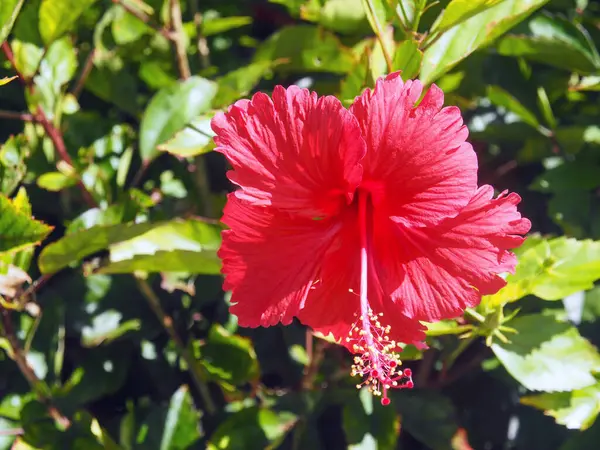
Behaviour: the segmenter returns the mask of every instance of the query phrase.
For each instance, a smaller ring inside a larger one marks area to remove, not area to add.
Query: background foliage
[[[196,449],[290,449],[577,450],[596,449],[600,440],[600,355],[596,347],[600,337],[600,206],[600,54],[600,3],[584,0],[8,0],[1,0],[0,154],[0,449],[171,450]],[[415,374],[416,390],[393,393],[391,407],[383,408],[349,378],[350,355],[342,348],[295,325],[254,330],[241,329],[227,311],[228,294],[221,291],[218,220],[228,189],[225,161],[212,151],[209,121],[214,112],[255,91],[294,83],[337,96],[347,104],[377,77],[400,68],[405,78],[437,83],[464,112],[480,162],[480,181],[523,195],[522,213],[533,220],[534,230],[521,250],[517,274],[508,276],[508,286],[459,319],[429,325],[427,352],[407,347],[402,356]]]

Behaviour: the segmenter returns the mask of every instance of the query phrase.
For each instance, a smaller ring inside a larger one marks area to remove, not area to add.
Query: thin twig
[[[41,402],[46,406],[51,417],[64,428],[70,427],[70,420],[59,411],[55,405],[47,385],[41,380],[37,376],[28,362],[24,351],[16,335],[11,318],[11,312],[4,308],[0,308],[0,314],[2,317],[2,325],[3,335],[6,339],[10,347],[10,356],[15,362],[23,375]]]
[[[96,49],[92,47],[92,49],[87,56],[80,76],[75,85],[72,91],[73,96],[74,96],[78,99],[85,85],[85,83],[94,66],[94,60]]]
[[[136,277],[136,280],[140,291],[163,326],[170,338],[174,343],[178,352],[185,362],[188,368],[195,386],[204,401],[208,413],[212,415],[216,413],[216,407],[212,399],[208,388],[203,380],[202,375],[198,369],[198,365],[188,347],[181,338],[174,327],[173,320],[164,310],[161,305],[160,300],[147,281]]]
[[[451,384],[457,381],[479,367],[483,361],[487,358],[489,354],[486,347],[463,365],[457,366],[446,375],[443,379],[441,378],[427,385],[428,388],[438,389]]]
[[[11,47],[6,39],[1,46],[3,52],[6,58],[9,62],[15,71],[16,75],[17,75],[20,82],[25,86],[30,86],[30,80],[26,79],[22,73],[18,70],[14,56]]]
[[[198,4],[197,0],[191,0],[190,3],[191,9],[194,19],[194,23],[196,28],[197,38],[197,46],[200,62],[202,68],[206,68],[210,66],[210,52],[207,40],[203,33],[203,28],[202,26],[203,18],[202,14],[199,10]]]
[[[38,106],[35,114],[33,118],[37,123],[41,124],[45,132],[52,142],[60,158],[69,165],[73,167],[73,162],[67,150],[60,130],[50,122],[41,106]],[[33,87],[32,80],[26,79],[23,75],[17,68],[13,52],[7,41],[3,41],[1,48],[10,64],[11,64],[22,83],[28,88],[30,92],[33,92]],[[91,207],[97,207],[97,203],[82,181],[78,179],[77,184],[87,205]]]
[[[211,197],[210,185],[207,174],[207,170],[204,158],[204,155],[197,155],[194,159],[194,165],[193,180],[199,196],[201,200],[200,209],[202,215],[206,217],[213,217],[213,205]]]
[[[116,4],[120,5],[123,9],[143,22],[164,36],[167,40],[173,40],[174,37],[171,31],[161,26],[155,22],[152,17],[141,11],[135,9],[131,7],[121,0],[111,0]]]
[[[65,162],[74,168],[73,162],[67,150],[61,133],[47,118],[42,108],[38,106],[36,117],[37,121],[41,124],[54,146],[60,158]],[[89,207],[93,208],[98,206],[98,204],[86,187],[81,179],[78,178],[77,184],[82,194],[84,200]]]
[[[431,348],[425,352],[414,377],[414,381],[416,386],[426,386],[430,377],[435,364],[437,351]]]
[[[22,121],[29,122],[35,121],[35,116],[29,113],[22,113],[10,111],[0,110],[0,118],[5,119],[10,119]]]
[[[182,19],[181,6],[179,0],[170,0],[169,4],[171,28],[174,38],[173,40],[175,49],[176,57],[180,78],[184,80],[188,79],[191,75],[191,73],[185,45],[185,36],[183,28]]]
[[[324,358],[325,354],[325,350],[329,344],[324,341],[319,339],[314,345],[312,353],[312,357],[310,358],[308,366],[305,368],[301,384],[302,390],[311,390],[313,387],[316,378],[318,374],[320,365]]]

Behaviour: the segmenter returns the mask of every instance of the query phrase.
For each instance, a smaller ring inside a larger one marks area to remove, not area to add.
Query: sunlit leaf
[[[219,274],[221,265],[216,253],[220,245],[220,229],[203,221],[190,219],[191,220],[176,220],[156,225],[152,228],[128,239],[122,239],[109,246],[110,253],[109,260],[98,272],[104,273],[131,273],[135,271],[160,272],[166,271],[211,274]]]
[[[39,31],[45,43],[48,44],[70,31],[76,25],[78,18],[97,0],[42,0],[39,12]]]
[[[450,28],[498,4],[506,0],[452,0],[442,12],[432,29],[432,31],[441,32]]]
[[[199,363],[208,373],[211,379],[233,386],[240,385],[258,377],[259,371],[258,360],[251,341],[246,338],[231,334],[218,324],[214,324],[211,328],[207,340],[198,346],[198,357]]]
[[[498,86],[488,86],[487,91],[487,96],[493,104],[503,107],[517,115],[522,120],[536,129],[540,126],[539,122],[534,113],[529,110],[523,105],[512,95]]]
[[[344,73],[350,70],[354,62],[354,58],[350,50],[342,45],[335,35],[311,25],[296,25],[298,26],[285,27],[273,35],[258,48],[255,57],[255,62],[260,61],[287,60],[277,67],[281,70],[298,71],[318,71],[338,73]]]
[[[539,314],[518,317],[510,322],[510,327],[516,330],[518,334],[511,335],[511,343],[493,343],[492,350],[509,373],[526,388],[533,391],[558,392],[570,391],[593,386],[596,382],[594,375],[600,372],[600,355],[595,347],[580,335],[577,329],[568,323],[560,322],[553,317]]]
[[[176,133],[173,137],[162,144],[158,145],[158,149],[180,157],[192,157],[209,152],[212,148],[211,144],[214,133],[210,126],[211,117],[201,116],[194,119],[183,129]]]
[[[405,81],[414,78],[420,72],[423,57],[423,53],[419,48],[417,43],[413,41],[407,40],[399,44],[396,49],[393,62],[394,66],[394,70],[401,70],[402,72],[401,76]]]
[[[159,153],[157,146],[164,143],[185,127],[191,120],[209,109],[217,90],[216,84],[206,79],[194,76],[186,80],[165,88],[160,91],[153,97],[144,113],[140,126],[140,154],[146,163],[155,158]]]
[[[353,450],[373,449],[382,450],[389,450],[397,448],[398,437],[395,429],[400,426],[400,418],[393,407],[385,407],[365,389],[361,389],[358,396],[354,396],[344,405],[343,414],[343,427],[349,444],[348,449]]]
[[[25,0],[3,0],[0,3],[0,44],[2,44],[9,34]],[[2,81],[7,79],[5,77]],[[6,83],[0,83],[1,85]]]
[[[539,15],[529,22],[530,35],[508,35],[498,42],[497,48],[499,53],[503,55],[517,57],[524,57],[533,61],[540,62],[561,68],[582,73],[589,73],[597,70],[600,65],[600,57],[592,39],[586,30],[580,25],[576,25],[564,18],[545,15]]]
[[[531,245],[520,251],[516,273],[507,276],[507,285],[496,294],[484,298],[483,303],[494,306],[517,300],[527,295],[531,294],[546,300],[558,300],[576,292],[592,288],[595,280],[600,279],[600,242],[588,240],[579,241],[573,238],[562,237],[553,239],[533,241]]]
[[[425,50],[420,78],[426,84],[431,83],[450,70],[462,60],[479,48],[488,44],[523,20],[537,9],[544,5],[549,0],[504,0],[444,32],[439,39]]]
[[[0,194],[0,252],[15,251],[39,244],[52,230],[52,227],[34,219],[30,215],[20,211],[10,199]]]
[[[534,396],[527,396],[520,399],[521,403],[527,405],[543,410],[546,415],[554,417],[557,423],[565,426],[570,429],[576,429],[585,430],[591,426],[600,412],[600,385],[596,384],[589,387],[568,392],[550,393],[546,393]]]

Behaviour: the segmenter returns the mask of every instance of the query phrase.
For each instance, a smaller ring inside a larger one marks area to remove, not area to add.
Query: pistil
[[[356,354],[352,368],[352,376],[363,376],[363,381],[357,385],[358,390],[365,385],[373,395],[382,397],[381,401],[382,405],[388,405],[390,401],[387,394],[390,388],[413,388],[413,383],[410,369],[400,370],[401,361],[396,351],[402,350],[395,341],[389,339],[390,325],[385,326],[381,323],[383,319],[383,313],[375,313],[370,307],[368,297],[369,250],[368,229],[368,192],[360,192],[358,196],[358,212],[360,243],[360,314],[352,327],[346,341],[352,345],[352,349]]]

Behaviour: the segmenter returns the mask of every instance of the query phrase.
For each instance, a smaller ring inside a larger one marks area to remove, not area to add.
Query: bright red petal
[[[477,305],[483,295],[495,293],[506,284],[498,273],[513,272],[516,264],[516,258],[508,250],[519,246],[525,239],[521,236],[529,231],[531,224],[518,213],[516,206],[521,200],[517,194],[502,194],[494,200],[492,186],[482,186],[458,216],[446,220],[433,228],[411,228],[378,219],[377,228],[374,234],[377,268],[384,290],[393,298],[398,310],[407,316],[418,320],[431,321],[460,316],[465,308]]]
[[[304,306],[298,316],[300,321],[314,330],[326,335],[330,333],[343,344],[359,311],[359,278],[360,274],[359,253],[359,240],[357,214],[356,209],[349,209],[341,216],[342,227],[323,256],[320,273],[317,281],[311,289]]]
[[[238,316],[239,324],[246,327],[269,326],[279,323],[289,324],[302,307],[307,295],[317,276],[323,255],[340,227],[339,221],[329,220],[313,220],[305,218],[293,218],[287,214],[278,212],[272,208],[258,207],[250,205],[230,194],[224,213],[223,222],[231,228],[223,232],[223,242],[218,254],[223,262],[223,272],[225,276],[224,289],[232,291],[232,300],[231,312]]]
[[[243,100],[231,106],[228,112],[216,115],[212,122],[217,150],[225,155],[234,169],[228,173],[229,179],[243,188],[235,193],[237,197],[257,206],[269,206],[305,217],[328,217],[336,213],[351,200],[355,189],[361,180],[362,168],[359,162],[365,154],[365,145],[355,118],[332,96],[318,98],[316,94],[294,86],[286,89],[278,85],[274,91],[272,100],[264,93],[256,93],[251,101]]]
[[[366,91],[352,104],[351,111],[357,118],[367,145],[367,153],[363,161],[364,171],[362,187],[370,190],[376,207],[384,209],[388,216],[396,216],[398,222],[409,226],[432,225],[457,214],[469,201],[477,188],[477,158],[471,146],[465,141],[469,132],[463,123],[459,109],[455,107],[443,107],[443,92],[433,84],[417,107],[414,107],[422,92],[422,86],[419,81],[403,82],[397,72],[377,81],[375,89]]]
[[[359,233],[357,211],[353,209],[346,212],[343,218],[342,228],[323,257],[320,275],[310,290],[304,306],[300,311],[298,317],[302,323],[325,335],[332,334],[343,345],[347,345],[352,352],[351,344],[345,342],[350,330],[360,314],[359,287],[360,282]],[[385,313],[381,323],[391,326],[389,338],[398,342],[411,343],[419,343],[425,339],[424,328],[419,322],[405,316],[393,306],[393,302],[385,296],[374,269],[369,278],[369,303],[376,313]]]

